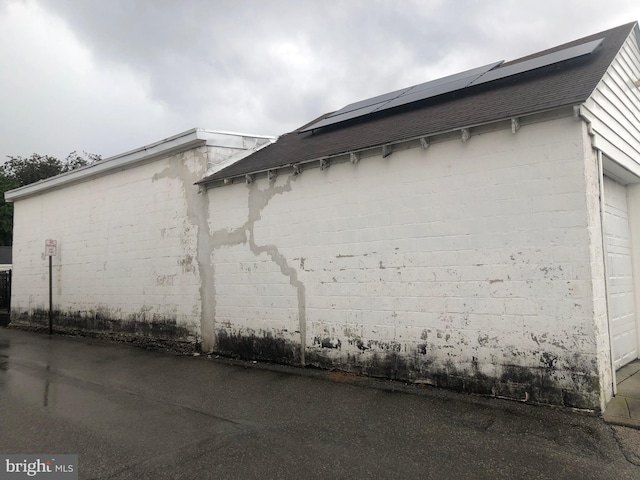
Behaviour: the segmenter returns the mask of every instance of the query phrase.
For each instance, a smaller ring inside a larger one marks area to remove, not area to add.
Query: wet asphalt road
[[[202,356],[179,356],[94,340],[59,337],[0,328],[0,453],[79,453],[80,479],[256,479],[357,478],[486,479],[640,479],[639,459],[633,453],[640,431],[607,426],[599,418],[499,400],[472,397],[429,388],[417,389],[390,382],[363,380],[344,375],[279,367],[265,367]]]

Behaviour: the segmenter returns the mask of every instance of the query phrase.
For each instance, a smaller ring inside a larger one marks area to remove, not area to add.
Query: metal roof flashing
[[[257,141],[254,147],[246,149],[247,150],[237,152],[221,163],[208,169],[203,178],[194,183],[194,185],[206,185],[208,182],[208,178],[217,172],[248,156],[261,150],[277,142],[278,137],[269,137],[263,142]]]
[[[242,149],[251,149],[247,144],[249,139],[263,139],[269,143],[274,137],[262,135],[253,135],[215,131],[195,128],[139,148],[113,156],[87,166],[5,192],[5,198],[6,202],[12,202],[50,190],[56,189],[102,175],[112,171],[125,169],[161,157],[172,155],[203,146],[217,146]]]

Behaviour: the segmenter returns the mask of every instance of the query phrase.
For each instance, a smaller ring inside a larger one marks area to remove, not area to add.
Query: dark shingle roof
[[[500,68],[590,41],[603,38],[603,44],[592,54],[475,87],[471,87],[376,115],[370,115],[356,120],[303,133],[296,131],[282,135],[276,142],[237,162],[205,178],[199,184],[276,168],[295,163],[313,160],[399,141],[510,118],[561,107],[583,103],[591,94],[636,24],[634,22],[502,64]]]

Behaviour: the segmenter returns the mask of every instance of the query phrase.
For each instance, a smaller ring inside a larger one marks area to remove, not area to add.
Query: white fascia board
[[[215,166],[208,170],[204,176],[204,178],[214,174],[219,171],[248,156],[253,154],[266,147],[276,142],[278,137],[258,137],[261,138],[266,138],[267,140],[265,143],[257,145],[252,148],[237,152],[225,160],[221,163]],[[203,181],[201,180],[197,182],[194,184],[196,185],[200,184]]]
[[[110,157],[90,165],[73,170],[38,182],[5,192],[5,201],[12,202],[27,197],[104,174],[114,170],[121,170],[157,157],[169,155],[206,145],[222,146],[242,149],[246,138],[259,138],[272,139],[273,137],[240,134],[236,133],[218,132],[195,128],[151,144],[120,154]]]
[[[205,138],[208,146],[214,146],[231,148],[248,149],[248,145],[253,145],[256,139],[263,139],[267,143],[272,143],[277,137],[264,135],[254,135],[241,133],[220,131],[212,131],[199,129],[200,137]]]

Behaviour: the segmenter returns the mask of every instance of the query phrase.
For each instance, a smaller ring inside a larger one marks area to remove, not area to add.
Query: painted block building
[[[202,308],[200,290],[202,274],[198,264],[198,233],[207,223],[204,198],[193,184],[208,172],[269,143],[274,138],[223,133],[194,129],[147,146],[109,158],[92,165],[8,192],[5,198],[14,202],[14,254],[11,322],[48,323],[48,263],[44,247],[46,239],[57,240],[57,253],[53,258],[53,292],[56,327],[102,331],[116,335],[138,335],[166,341],[184,341],[200,344],[200,324]]]
[[[212,169],[206,165],[212,147],[184,144],[166,151],[123,170],[97,171],[118,161],[118,156],[86,169],[9,192],[6,199],[15,201],[13,320],[37,323],[46,304],[44,238],[61,238],[62,253],[56,260],[56,308],[60,325],[180,339],[201,344],[204,350],[296,365],[312,365],[542,403],[600,410],[615,393],[615,370],[638,357],[637,323],[640,217],[640,31],[634,22],[510,62],[499,62],[349,105],[276,139],[252,137],[250,148]]]

